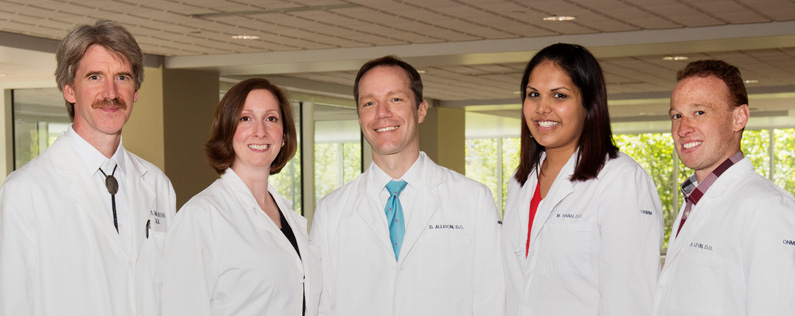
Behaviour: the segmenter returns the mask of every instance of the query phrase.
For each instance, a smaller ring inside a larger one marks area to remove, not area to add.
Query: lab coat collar
[[[221,181],[230,188],[238,202],[243,206],[245,210],[255,217],[260,219],[266,231],[274,238],[279,241],[280,247],[287,249],[291,253],[295,254],[295,262],[298,267],[304,271],[303,264],[289,241],[274,222],[268,217],[260,207],[250,190],[239,176],[231,168],[227,168],[221,177]],[[307,231],[307,227],[306,220],[300,221],[291,214],[292,210],[291,202],[286,200],[279,195],[273,185],[269,181],[268,186],[268,191],[273,197],[276,203],[288,224],[294,232],[302,256],[308,256],[309,253],[307,245],[307,241],[304,237]]]
[[[83,159],[71,141],[66,137],[60,137],[47,149],[52,151],[52,163],[57,173],[53,177],[64,177],[72,180],[74,184],[69,188],[73,202],[77,207],[87,213],[103,236],[111,240],[118,255],[132,261],[136,261],[146,230],[146,223],[149,213],[156,201],[154,192],[144,180],[146,168],[126,151],[122,151],[123,155],[121,160],[130,161],[126,182],[128,189],[128,199],[130,203],[130,215],[134,228],[132,232],[133,246],[131,254],[126,254],[116,231],[110,223],[99,193],[95,189],[93,174],[88,173],[79,168],[74,168],[75,164],[80,164]]]
[[[699,204],[694,205],[689,217],[686,221],[687,229],[681,229],[678,235],[674,233],[678,229],[684,209],[684,203],[680,208],[679,213],[675,221],[669,241],[668,250],[666,254],[666,262],[663,268],[664,272],[678,256],[687,245],[693,234],[697,234],[704,225],[710,225],[709,220],[710,216],[715,216],[714,212],[722,212],[726,210],[718,209],[704,208],[709,206],[709,200],[721,200],[731,198],[725,195],[734,190],[726,190],[724,187],[735,185],[742,180],[751,176],[751,173],[755,173],[753,165],[747,156],[730,167],[719,177],[715,181],[710,188],[701,199]]]

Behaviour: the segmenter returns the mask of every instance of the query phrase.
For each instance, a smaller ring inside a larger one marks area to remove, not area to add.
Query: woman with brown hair
[[[166,245],[166,263],[163,290],[163,315],[313,315],[310,292],[319,293],[320,287],[314,280],[320,280],[319,267],[312,262],[312,254],[308,244],[306,220],[291,209],[291,203],[280,196],[268,182],[269,175],[278,173],[296,153],[297,137],[290,103],[283,91],[265,79],[254,78],[240,82],[228,91],[219,104],[213,121],[210,138],[205,147],[209,162],[221,177],[205,190],[195,196],[180,209],[168,234]]]
[[[659,249],[662,239],[663,225],[660,201],[652,179],[633,159],[619,152],[612,139],[604,78],[599,64],[590,52],[582,46],[569,44],[554,44],[538,52],[527,65],[521,84],[523,106],[520,164],[509,184],[502,234],[502,246],[506,274],[508,315],[647,315],[651,313],[653,295],[660,266]]]

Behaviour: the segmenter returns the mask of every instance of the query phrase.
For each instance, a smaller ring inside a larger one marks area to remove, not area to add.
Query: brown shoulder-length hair
[[[211,135],[205,146],[205,151],[210,164],[220,175],[234,163],[236,156],[233,147],[233,140],[244,104],[249,93],[254,90],[267,90],[275,96],[279,103],[283,133],[284,145],[271,165],[270,174],[277,174],[295,154],[297,149],[297,136],[291,103],[285,92],[280,88],[263,78],[252,78],[240,82],[232,87],[224,96],[217,107],[211,129]]]
[[[618,156],[618,148],[614,142],[611,129],[608,108],[605,81],[600,65],[593,55],[585,48],[579,45],[559,43],[548,46],[537,53],[527,65],[523,75],[520,88],[523,105],[527,96],[526,91],[530,74],[535,67],[545,61],[551,61],[566,73],[580,91],[582,104],[586,111],[586,115],[583,129],[578,142],[579,151],[574,172],[570,178],[571,181],[584,181],[595,178],[606,162],[607,158],[612,159]],[[514,178],[523,186],[532,170],[540,167],[540,160],[545,148],[533,138],[523,114],[522,119],[520,163]]]

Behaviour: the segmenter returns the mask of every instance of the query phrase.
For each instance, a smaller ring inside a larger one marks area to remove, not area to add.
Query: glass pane
[[[503,168],[502,172],[503,176],[502,187],[502,197],[501,202],[498,200],[498,207],[504,211],[504,204],[507,198],[508,184],[515,171],[518,166],[520,159],[520,150],[521,144],[519,136],[512,138],[502,138],[502,152]]]
[[[795,174],[795,129],[791,128],[789,129],[778,129],[774,130],[775,151],[774,171],[775,170],[773,179],[776,184],[786,190],[791,194],[795,195],[795,177],[792,176]]]
[[[769,131],[767,130],[746,130],[743,133],[741,143],[741,147],[743,152],[746,157],[750,158],[754,166],[755,171],[766,178],[769,177]]]
[[[352,180],[362,172],[361,134],[355,109],[344,107],[329,106],[316,104],[314,108],[315,124],[315,144],[314,149],[315,169],[315,201],[319,200],[328,193]]]
[[[56,88],[37,88],[35,89],[14,89],[13,94],[14,126],[14,147],[15,169],[19,168],[37,156],[52,144],[57,137],[66,130],[71,123],[66,110],[62,93]]]
[[[617,145],[622,152],[635,159],[651,176],[655,184],[662,204],[664,219],[664,240],[662,253],[665,253],[672,224],[678,213],[678,205],[674,205],[673,196],[680,194],[678,190],[679,185],[689,174],[684,170],[680,170],[680,179],[673,179],[673,157],[674,153],[673,142],[670,133],[644,133],[642,134],[618,135],[613,136]]]
[[[302,202],[301,171],[301,131],[300,112],[298,104],[293,104],[293,113],[296,127],[296,131],[298,143],[298,149],[295,155],[279,173],[270,176],[269,183],[273,184],[281,195],[285,198],[292,201],[292,206],[294,211],[299,214],[303,214]]]
[[[465,172],[466,176],[486,185],[491,191],[498,206],[502,206],[502,194],[498,194],[498,186],[502,189],[502,184],[498,178],[500,171],[498,164],[498,156],[499,138],[479,138],[477,139],[467,139],[465,143]]]

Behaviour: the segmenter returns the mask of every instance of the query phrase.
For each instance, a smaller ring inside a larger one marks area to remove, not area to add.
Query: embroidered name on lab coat
[[[556,214],[556,217],[559,218],[570,218],[577,219],[582,217],[582,214]]]
[[[783,240],[783,244],[793,246],[795,246],[795,240]]]
[[[465,226],[461,225],[443,224],[437,224],[435,225],[429,225],[428,229],[448,229],[459,230],[459,229],[463,230]]]
[[[651,215],[653,214],[652,211],[646,210],[640,210],[641,213],[645,215]]]
[[[690,243],[690,247],[707,250],[709,251],[713,251],[713,250],[712,246],[705,244],[704,244],[692,242]]]
[[[150,210],[149,219],[149,228],[154,231],[161,232],[166,232],[167,226],[166,220],[166,216],[165,212],[162,212],[154,210]]]

